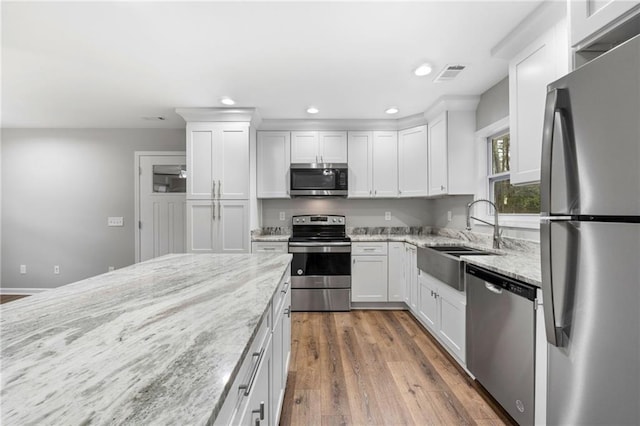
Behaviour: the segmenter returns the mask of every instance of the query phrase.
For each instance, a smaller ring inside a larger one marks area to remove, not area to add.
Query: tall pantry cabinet
[[[187,173],[187,251],[193,253],[246,253],[250,251],[249,221],[250,164],[249,135],[250,121],[215,121],[219,112],[212,109],[209,117],[204,117],[203,110],[194,114],[190,111],[180,110],[176,111],[187,120],[186,133]],[[192,121],[188,118],[194,118],[199,121]],[[204,121],[203,117],[212,120]]]

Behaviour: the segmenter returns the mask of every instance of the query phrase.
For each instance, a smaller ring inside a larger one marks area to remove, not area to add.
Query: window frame
[[[505,172],[496,174],[492,174],[491,163],[491,158],[489,154],[490,146],[490,138],[506,134],[510,132],[509,123],[509,117],[505,117],[479,130],[475,134],[476,141],[477,175],[477,187],[474,200],[481,199],[486,199],[493,200],[492,182],[503,180],[510,178],[510,172]],[[534,229],[539,229],[540,225],[539,220],[540,214],[527,214],[499,213],[499,222],[500,226],[517,228]],[[493,208],[484,202],[473,205],[471,214],[483,220],[493,223],[494,219]],[[480,223],[476,222],[473,226],[487,226]]]

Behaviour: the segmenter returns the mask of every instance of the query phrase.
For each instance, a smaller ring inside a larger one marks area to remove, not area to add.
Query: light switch
[[[279,219],[280,221],[284,221],[285,219],[285,212],[281,211],[280,213],[279,211]]]
[[[123,217],[108,217],[108,226],[111,227],[120,227],[124,226]]]
[[[391,212],[385,212],[385,221],[390,221],[391,219]]]

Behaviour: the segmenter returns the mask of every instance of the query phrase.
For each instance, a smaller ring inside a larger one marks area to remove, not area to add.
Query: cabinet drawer
[[[388,242],[369,242],[367,243],[352,243],[352,255],[387,255]]]
[[[271,309],[268,309],[262,319],[257,333],[248,351],[243,360],[240,368],[214,423],[216,425],[224,425],[233,424],[233,419],[245,410],[243,408],[249,400],[245,394],[251,390],[252,380],[257,373],[261,360],[266,356],[267,348],[271,334]],[[248,390],[244,386],[249,386]]]
[[[252,242],[252,253],[287,253],[288,249],[288,242]]]

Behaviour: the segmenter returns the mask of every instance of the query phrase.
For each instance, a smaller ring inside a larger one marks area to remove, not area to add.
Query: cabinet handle
[[[256,419],[256,424],[258,425],[260,424],[260,420],[264,420],[265,405],[264,401],[261,401],[259,409],[253,410],[252,409],[252,414],[259,414],[259,418]]]
[[[255,426],[260,426],[260,419],[258,418],[256,418],[255,422]]]
[[[212,201],[212,219],[214,220],[216,219],[215,208],[216,210],[216,205],[215,201]]]
[[[445,190],[445,186],[443,185],[442,184],[440,189],[442,190]]]
[[[274,247],[263,247],[262,250],[265,251],[274,251],[277,249]]]
[[[288,290],[288,288],[290,284],[289,282],[286,282],[281,291],[281,293],[285,293],[286,294]]]
[[[258,358],[250,377],[248,384],[238,386],[238,390],[244,390],[244,396],[248,396],[256,377],[258,369],[264,353],[265,348],[261,348],[260,352],[254,352],[251,357]]]
[[[356,260],[354,257],[353,259],[353,264],[357,263],[356,262]]]
[[[324,163],[323,157],[321,154],[320,158],[320,162],[323,163]]]
[[[315,162],[318,163],[318,157],[316,154],[315,158]]]
[[[369,194],[372,195],[372,190],[371,191],[370,189]]]
[[[400,194],[402,194],[402,191],[400,190],[397,192]]]
[[[221,180],[218,180],[218,199],[222,198],[221,197]]]
[[[212,180],[212,198],[215,198],[215,190],[216,184],[215,180]]]
[[[284,312],[287,316],[289,319],[291,316],[291,309],[289,305],[288,309],[287,307]]]
[[[364,251],[374,251],[377,249],[375,248],[363,248]]]

